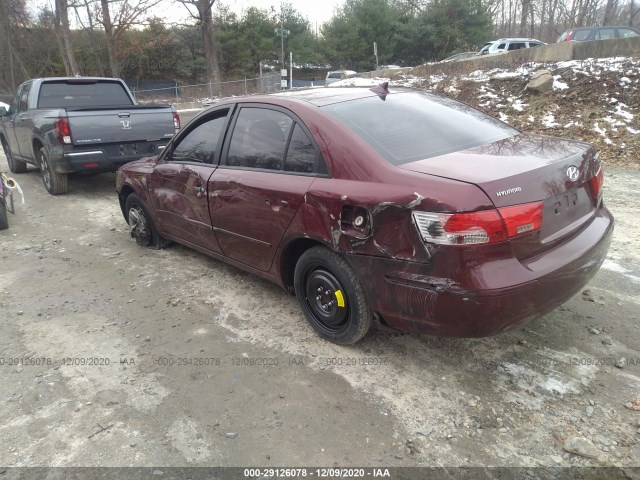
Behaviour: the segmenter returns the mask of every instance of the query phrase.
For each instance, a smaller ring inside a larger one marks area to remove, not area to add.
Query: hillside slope
[[[392,85],[424,88],[461,100],[497,117],[515,127],[530,132],[571,138],[592,142],[600,151],[605,164],[625,165],[640,168],[640,58],[617,57],[613,58],[539,64],[529,63],[514,69],[477,70],[466,74],[452,75],[443,74],[420,77],[400,72],[389,79]],[[524,90],[535,71],[548,69],[554,77],[553,92],[548,95]],[[378,78],[368,79],[352,78],[331,86],[377,84],[388,79]]]

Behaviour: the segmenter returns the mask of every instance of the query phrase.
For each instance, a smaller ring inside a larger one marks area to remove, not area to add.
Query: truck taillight
[[[70,126],[68,118],[64,117],[61,117],[54,122],[54,131],[57,137],[61,144],[72,144]]]
[[[178,113],[177,112],[173,112],[173,115],[174,127],[176,131],[180,129],[181,125],[180,124],[180,118]]]
[[[449,214],[413,211],[413,217],[416,225],[424,241],[437,244],[462,245],[480,244],[501,242],[514,237],[537,230],[542,226],[543,202],[534,202],[534,203],[474,212]]]

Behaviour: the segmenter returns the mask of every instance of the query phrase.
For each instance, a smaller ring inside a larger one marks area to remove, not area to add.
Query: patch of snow
[[[9,106],[9,105],[2,102],[0,102],[0,107],[4,107],[8,112]]]
[[[552,128],[560,125],[555,121],[555,117],[552,112],[548,112],[542,119],[541,121],[542,125],[548,128]]]
[[[569,88],[567,84],[561,80],[561,76],[556,74],[553,78],[553,90],[556,91],[561,90],[565,90]]]
[[[627,130],[632,134],[636,135],[636,134],[640,133],[640,130],[635,129],[631,127],[627,126]]]

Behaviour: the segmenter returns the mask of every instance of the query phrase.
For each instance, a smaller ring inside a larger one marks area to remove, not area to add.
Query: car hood
[[[519,134],[512,137],[488,144],[449,154],[399,165],[403,169],[447,178],[474,184],[481,187],[497,207],[542,200],[579,186],[594,175],[595,162],[591,161],[596,152],[586,143],[539,135]],[[579,169],[579,177],[574,180],[568,180],[567,171],[571,165]]]

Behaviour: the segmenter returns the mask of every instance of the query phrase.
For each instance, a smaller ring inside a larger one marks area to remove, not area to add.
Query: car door
[[[30,89],[31,90],[32,82],[25,82],[22,87],[18,103],[18,110],[15,117],[14,130],[21,157],[25,160],[32,162],[35,160],[32,144],[34,124],[33,119],[33,113],[29,108],[28,102]]]
[[[211,177],[209,184],[211,218],[220,247],[227,257],[264,271],[269,270],[280,242],[314,179],[318,176],[326,176],[327,171],[318,149],[305,126],[294,116],[286,110],[260,104],[246,104],[241,107],[235,116],[232,129],[219,167]]]
[[[151,202],[156,215],[157,224],[163,233],[180,241],[220,253],[221,251],[212,228],[209,210],[207,186],[209,178],[216,168],[220,155],[220,148],[227,127],[229,108],[222,108],[208,114],[189,126],[169,145],[147,180]]]
[[[9,111],[7,126],[7,141],[13,155],[17,158],[22,158],[23,154],[20,148],[20,144],[23,143],[23,149],[25,149],[24,142],[18,141],[23,134],[21,130],[23,126],[24,112],[27,108],[27,100],[31,84],[30,82],[26,82],[19,87],[17,92],[12,100]],[[30,146],[31,142],[30,141],[26,144]],[[18,133],[22,133],[19,137]]]

